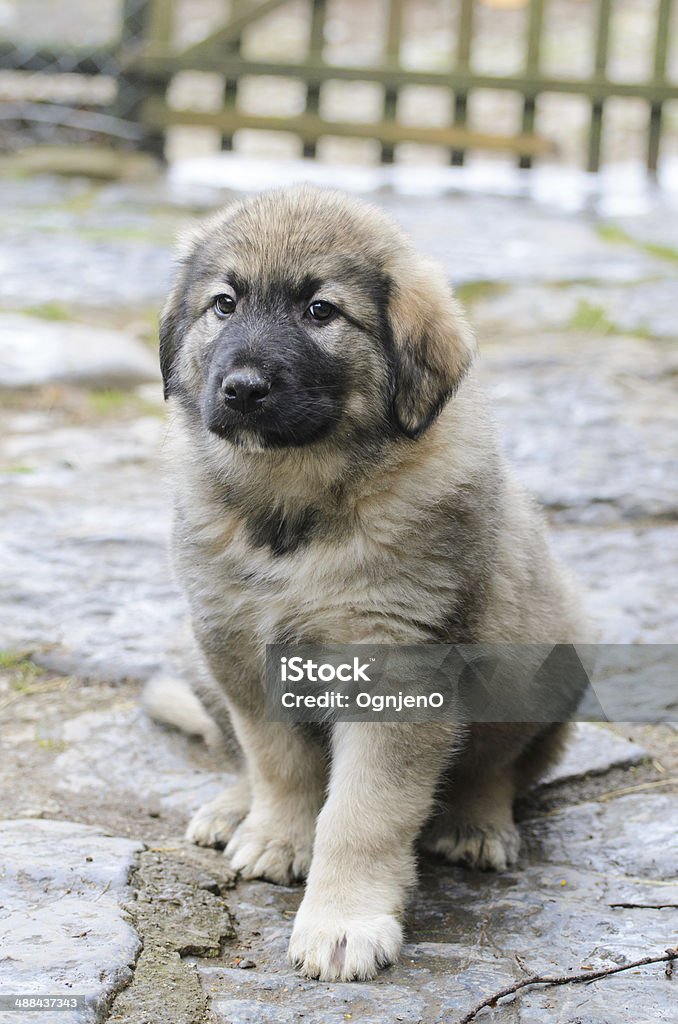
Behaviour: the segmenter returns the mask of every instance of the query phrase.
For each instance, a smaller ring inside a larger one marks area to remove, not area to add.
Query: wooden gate
[[[678,84],[668,68],[670,34],[678,30],[677,0],[651,0],[645,12],[651,38],[641,42],[650,49],[647,74],[634,80],[617,81],[609,71],[610,29],[624,0],[584,0],[576,6],[587,24],[591,13],[588,43],[593,56],[589,73],[581,76],[548,74],[542,52],[556,0],[510,0],[510,6],[524,10],[523,66],[511,74],[482,72],[474,59],[478,44],[478,15],[500,5],[498,0],[440,0],[439,10],[456,22],[448,52],[437,53],[434,66],[417,70],[403,58],[409,42],[406,16],[421,6],[420,0],[357,0],[351,9],[351,0],[231,0],[220,26],[189,46],[177,42],[194,9],[190,0],[119,0],[124,4],[123,37],[98,50],[33,48],[20,42],[0,40],[0,68],[113,77],[118,81],[117,106],[98,119],[99,128],[108,117],[110,133],[161,154],[166,129],[178,124],[211,126],[221,134],[225,148],[239,128],[292,132],[302,143],[304,155],[314,156],[319,139],[338,137],[376,140],[383,163],[393,161],[399,142],[427,143],[446,149],[452,164],[461,164],[469,150],[508,151],[524,167],[554,151],[553,121],[544,116],[540,103],[552,94],[575,97],[588,107],[586,167],[593,172],[599,169],[604,124],[610,100],[640,101],[646,108],[645,157],[649,172],[656,172],[662,136],[665,132],[667,103],[678,100]],[[328,7],[331,19],[350,17],[345,10],[377,8],[385,14],[379,60],[368,64],[329,59],[327,40]],[[273,58],[253,59],[242,40],[252,26],[292,1],[295,18],[305,4],[306,51],[294,59],[283,52]],[[258,80],[263,76],[296,80],[303,94],[303,104],[292,117],[279,113],[257,114],[245,111],[239,101],[243,78]],[[334,81],[377,83],[381,97],[376,118],[370,122],[350,108],[337,120],[323,114],[326,85]],[[503,133],[472,130],[469,103],[476,90],[497,90],[517,96],[520,110],[515,124]],[[180,71],[216,72],[224,82],[218,109],[176,108],[167,92],[174,77]],[[437,86],[450,100],[450,113],[434,127],[407,123],[399,111],[406,87]],[[53,102],[43,116],[68,125],[72,117]],[[29,121],[38,103],[16,115]],[[211,1],[218,15],[220,0]]]
[[[607,75],[609,33],[613,0],[592,0],[597,6],[592,74],[582,78],[552,77],[541,72],[540,61],[544,13],[548,0],[524,0],[529,6],[526,28],[524,68],[516,75],[481,74],[473,70],[475,0],[459,0],[455,52],[449,55],[449,70],[413,70],[402,66],[400,58],[405,0],[389,0],[381,63],[373,66],[336,65],[323,59],[327,0],[308,0],[310,29],[306,59],[293,64],[285,60],[249,60],[240,50],[243,30],[289,0],[238,0],[228,21],[202,41],[178,50],[172,46],[175,0],[148,0],[143,44],[123,57],[124,73],[137,81],[144,96],[140,116],[149,130],[150,143],[158,148],[162,131],[173,124],[208,125],[221,131],[228,146],[231,135],[240,128],[279,130],[295,133],[302,141],[304,154],[313,157],[318,140],[324,136],[371,138],[381,143],[381,161],[392,162],[396,143],[408,141],[446,146],[453,164],[461,164],[467,151],[477,149],[504,150],[515,154],[521,166],[529,167],[534,157],[553,152],[553,142],[539,131],[538,100],[544,92],[584,96],[590,104],[587,169],[595,171],[599,169],[606,100],[612,97],[639,98],[648,103],[646,161],[651,173],[657,168],[665,102],[678,98],[678,86],[667,79],[667,55],[673,0],[657,1],[651,78],[645,81],[613,81]],[[239,111],[237,104],[238,82],[244,76],[290,76],[305,83],[305,110],[293,117],[255,115]],[[376,122],[324,119],[318,110],[322,84],[329,80],[378,82],[384,88],[382,117]],[[473,131],[467,124],[468,98],[474,89],[508,90],[521,96],[522,118],[514,133],[505,135]],[[208,112],[191,109],[176,110],[167,103],[166,86],[174,72],[190,69],[223,73],[226,82],[222,110]],[[454,94],[451,123],[443,127],[418,127],[398,121],[398,92],[407,85],[443,86]]]

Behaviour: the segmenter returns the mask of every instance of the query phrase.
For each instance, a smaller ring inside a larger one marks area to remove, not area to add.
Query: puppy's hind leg
[[[425,850],[444,857],[451,862],[485,870],[503,871],[516,862],[520,845],[520,837],[513,819],[513,802],[515,794],[512,766],[496,768],[457,777],[447,782],[439,797],[439,807],[427,826],[420,840],[421,845]]]
[[[251,801],[251,795],[249,783],[246,777],[242,774],[233,785],[225,790],[214,799],[200,807],[191,820],[186,831],[186,839],[198,845],[212,847],[225,847],[236,829],[249,812]]]
[[[464,746],[446,774],[438,794],[438,809],[430,820],[420,840],[421,846],[430,852],[444,856],[449,861],[484,870],[504,871],[517,861],[521,840],[513,818],[513,801],[532,784],[561,753],[568,731],[568,724],[505,723],[479,723],[470,727]]]

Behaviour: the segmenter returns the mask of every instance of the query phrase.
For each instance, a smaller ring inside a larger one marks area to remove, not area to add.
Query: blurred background
[[[636,164],[665,176],[678,152],[678,35],[674,0],[100,0],[95,5],[69,0],[0,0],[0,149],[6,154],[37,145],[70,146],[85,145],[109,148],[142,150],[173,162],[232,150],[245,156],[283,159],[307,156],[326,164],[391,164],[430,168],[490,161],[524,167],[537,163],[597,171],[603,164]]]

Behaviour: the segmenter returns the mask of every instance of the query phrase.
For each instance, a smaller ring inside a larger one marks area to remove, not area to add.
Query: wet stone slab
[[[636,643],[672,644],[676,642],[675,610],[678,600],[678,574],[677,533],[675,525],[649,526],[629,524],[618,528],[560,528],[552,532],[552,543],[559,556],[574,572],[582,587],[585,603],[593,620],[600,626],[600,642],[623,644]]]
[[[113,789],[143,807],[161,808],[181,815],[186,822],[195,810],[236,780],[216,750],[210,757],[210,771],[197,765],[195,742],[154,723],[137,707],[112,708],[105,711],[85,711],[49,731],[50,741],[64,751],[57,755],[54,765],[55,793],[91,793],[94,800]],[[612,768],[636,764],[650,755],[642,747],[625,739],[604,726],[588,723],[577,723],[563,757],[545,776],[542,785],[551,785],[602,773]],[[92,749],[97,751],[96,759],[92,758]]]
[[[121,241],[81,238],[75,235],[70,239],[60,239],[58,260],[42,240],[21,231],[9,231],[4,233],[0,251],[0,299],[7,308],[21,308],[35,304],[34,282],[40,279],[40,301],[95,307],[112,303],[129,308],[140,307],[158,303],[167,289],[172,274],[168,243],[154,245],[141,239],[134,247]]]
[[[572,735],[561,759],[549,769],[541,781],[541,785],[548,785],[582,778],[589,775],[601,774],[615,767],[626,767],[636,763],[649,756],[648,752],[637,744],[628,741],[607,728],[590,723],[580,722],[572,726]]]
[[[512,285],[530,282],[565,282],[585,279],[621,284],[655,276],[669,276],[671,269],[666,262],[634,245],[612,245],[599,235],[595,217],[583,212],[577,213],[511,197],[465,195],[410,199],[404,197],[382,195],[374,199],[396,218],[423,251],[441,261],[455,284],[477,281],[498,281]],[[648,236],[652,238],[652,227],[648,225]]]
[[[77,1024],[105,1020],[112,997],[129,983],[142,943],[129,922],[122,905],[132,895],[127,883],[137,855],[144,847],[140,842],[105,835],[98,829],[68,821],[21,820],[0,821],[0,847],[3,855],[0,870],[0,990],[3,994],[70,995],[86,996],[87,1006],[80,1010],[56,1014],[60,1024]],[[16,1013],[0,1011],[1,1024],[16,1024]]]
[[[0,209],[5,227],[0,243],[0,299],[7,308],[22,308],[35,302],[35,281],[40,280],[40,300],[100,308],[112,304],[135,308],[161,303],[171,276],[170,244],[175,234],[198,217],[239,197],[226,190],[205,189],[182,194],[161,181],[147,186],[107,185],[96,187],[84,182],[46,178],[4,182]],[[643,248],[648,242],[676,247],[675,232],[667,226],[669,218],[652,211],[635,219],[634,231],[638,244],[612,244],[601,235],[596,218],[584,212],[574,212],[510,196],[462,195],[414,197],[378,191],[366,197],[392,214],[424,251],[444,264],[453,282],[499,281],[517,284],[590,280],[624,285],[651,278],[670,278],[675,269],[670,262]],[[54,247],[45,244],[44,236],[58,240],[59,259],[54,259]]]
[[[47,384],[64,383],[104,389],[130,388],[146,382],[157,381],[159,376],[155,353],[124,332],[92,327],[84,324],[52,322],[16,314],[0,314],[0,389],[36,387]]]
[[[502,284],[479,284],[475,290],[472,285],[468,290],[471,317],[482,341],[490,341],[494,335],[504,335],[508,328],[516,334],[578,330],[609,337],[625,334],[675,341],[678,333],[675,317],[675,268],[666,265],[667,276],[626,283],[623,287],[602,282],[574,283],[569,286],[526,283],[508,288]],[[667,364],[675,373],[677,353],[664,350]],[[467,293],[461,288],[462,298]]]
[[[662,951],[673,940],[678,899],[678,836],[675,829],[675,802],[671,797],[634,795],[603,804],[583,804],[521,826],[525,845],[517,868],[498,877],[427,861],[422,865],[420,886],[408,918],[407,941],[401,961],[374,982],[359,984],[316,984],[298,978],[283,961],[299,890],[275,888],[264,883],[240,883],[235,893],[243,945],[233,945],[233,967],[199,965],[200,974],[217,1020],[226,1024],[287,1024],[306,1018],[336,1024],[352,1019],[371,1024],[392,1021],[453,1024],[479,1000],[527,975],[564,973],[620,965]],[[589,984],[522,992],[513,1005],[504,1003],[479,1017],[480,1021],[519,1021],[523,1024],[577,1020],[591,1024],[628,1024],[629,1020],[672,1022],[676,997],[659,964]],[[238,956],[245,956],[257,966],[244,972],[234,965]]]
[[[170,501],[159,464],[166,428],[161,419],[149,417],[127,422],[93,422],[84,427],[62,426],[50,429],[49,416],[37,413],[11,417],[10,433],[0,443],[5,472],[0,544],[4,573],[1,607],[3,648],[35,650],[44,662],[62,671],[106,679],[145,678],[165,665],[167,652],[180,624],[183,609],[169,563]]]
[[[641,339],[541,333],[524,337],[489,339],[482,345],[479,372],[491,395],[502,443],[525,485],[549,511],[556,522],[604,526],[631,519],[678,519],[678,475],[673,471],[678,420],[676,377],[678,350],[666,343]]]
[[[196,742],[152,722],[137,705],[103,711],[84,711],[51,732],[51,741],[65,748],[55,759],[56,792],[64,796],[69,793],[88,794],[96,801],[112,790],[143,808],[175,812],[185,826],[193,812],[235,781],[233,772],[217,770],[221,765],[217,756],[211,759],[214,770],[204,770],[195,756]],[[97,751],[96,759],[92,759],[92,749]]]

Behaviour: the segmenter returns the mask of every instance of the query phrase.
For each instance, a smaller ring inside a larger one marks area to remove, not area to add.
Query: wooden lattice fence
[[[404,15],[417,0],[363,0],[363,4],[387,6],[380,60],[369,64],[339,63],[326,59],[327,0],[308,0],[306,57],[292,61],[283,52],[274,59],[253,59],[241,45],[246,30],[291,0],[232,0],[219,27],[191,46],[177,44],[176,21],[180,6],[176,0],[126,0],[123,37],[107,52],[56,54],[44,50],[28,53],[0,43],[0,63],[6,67],[36,69],[59,65],[70,71],[91,73],[104,63],[119,79],[118,116],[136,124],[142,146],[159,153],[163,149],[165,132],[173,125],[203,125],[218,130],[227,149],[240,128],[291,132],[301,140],[305,156],[314,156],[318,142],[325,137],[369,139],[379,142],[382,162],[393,162],[398,143],[413,142],[445,147],[453,164],[461,164],[469,150],[497,150],[514,154],[521,167],[529,167],[536,158],[554,153],[554,141],[540,116],[540,97],[553,94],[581,97],[589,106],[586,167],[591,171],[599,170],[607,103],[614,98],[642,101],[647,108],[645,156],[649,172],[657,171],[667,104],[678,99],[678,83],[670,78],[667,66],[671,31],[678,31],[674,0],[653,0],[652,65],[649,74],[634,81],[613,79],[608,70],[610,31],[616,0],[590,0],[580,8],[595,8],[591,43],[594,56],[590,73],[579,77],[553,74],[543,70],[543,31],[550,0],[522,0],[526,9],[523,67],[511,75],[478,71],[473,63],[479,0],[450,0],[449,12],[456,20],[453,47],[435,69],[414,69],[401,59],[406,38]],[[304,84],[304,109],[292,115],[250,113],[238,102],[241,81],[264,76],[292,79]],[[349,112],[339,120],[323,116],[321,97],[325,83],[336,81],[377,83],[383,90],[380,117],[370,122]],[[469,100],[477,89],[507,91],[519,97],[521,113],[512,132],[475,131],[469,116]],[[214,72],[223,76],[224,86],[220,109],[176,108],[167,95],[173,76],[182,71]],[[399,97],[406,86],[437,86],[449,91],[452,101],[449,122],[435,127],[409,123],[399,116]]]

